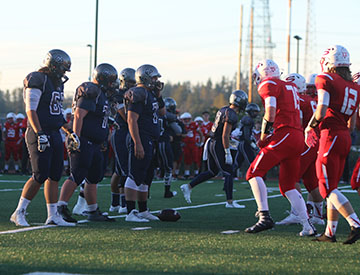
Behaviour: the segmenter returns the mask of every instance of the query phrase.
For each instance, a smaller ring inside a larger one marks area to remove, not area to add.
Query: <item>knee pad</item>
[[[149,186],[145,184],[141,184],[138,188],[138,191],[141,192],[148,192],[148,190]]]
[[[123,187],[127,188],[137,191],[139,190],[137,189],[139,189],[134,180],[129,177],[128,176],[125,182],[125,186]]]

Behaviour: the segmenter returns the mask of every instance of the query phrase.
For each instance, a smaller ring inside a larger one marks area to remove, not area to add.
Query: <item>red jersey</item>
[[[19,139],[19,125],[15,123],[11,124],[9,122],[5,122],[4,127],[4,131],[6,131],[6,138],[5,136],[6,141],[18,141]]]
[[[300,118],[300,108],[299,99],[296,86],[292,83],[286,82],[276,78],[267,78],[262,81],[258,87],[258,92],[262,100],[263,105],[265,106],[265,99],[269,97],[276,97],[276,115],[273,127],[276,130],[280,128],[285,126],[294,128],[302,130]]]
[[[342,77],[335,73],[323,73],[316,77],[315,83],[317,90],[321,89],[327,91],[330,96],[330,100],[328,108],[325,116],[323,120],[320,124],[320,130],[324,129],[339,130],[344,130],[348,129],[347,122],[353,114],[359,105],[360,86],[353,82],[344,80]]]
[[[27,126],[27,122],[28,120],[26,116],[20,123],[18,123],[19,130],[19,134],[21,137],[25,137],[25,133]]]
[[[186,143],[194,143],[195,145],[196,134],[197,136],[197,130],[199,127],[198,123],[193,121],[194,122],[190,122],[187,126],[185,123],[185,129],[187,133],[187,136],[182,140]]]
[[[300,109],[302,113],[303,116],[302,121],[302,125],[304,129],[306,128],[312,116],[316,109],[317,105],[317,100],[310,96],[305,94],[301,94],[299,95],[300,101]]]
[[[213,122],[210,121],[206,122],[204,120],[202,127],[201,127],[205,138],[207,139],[213,125]]]

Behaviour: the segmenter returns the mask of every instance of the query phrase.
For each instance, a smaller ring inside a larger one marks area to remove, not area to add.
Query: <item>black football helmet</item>
[[[102,63],[97,66],[94,70],[93,75],[93,80],[95,80],[100,87],[102,89],[106,91],[111,90],[113,90],[116,86],[114,82],[118,79],[118,75],[117,71],[114,66],[111,65],[107,63]]]
[[[248,97],[246,93],[244,91],[240,90],[234,90],[230,96],[229,101],[230,106],[231,104],[239,107],[240,110],[244,110],[246,108],[248,101]]]
[[[251,103],[246,106],[245,111],[249,114],[251,118],[257,118],[255,117],[259,114],[260,110],[260,107],[255,103]]]
[[[176,101],[172,98],[170,97],[166,97],[164,100],[166,111],[167,111],[174,114],[176,113],[176,109],[177,105]]]
[[[156,67],[152,65],[146,64],[141,66],[136,70],[135,77],[137,85],[138,84],[143,84],[143,85],[151,90],[154,90],[161,82],[157,80],[155,82],[152,78],[156,77],[160,78],[161,76]]]
[[[61,50],[57,49],[53,49],[48,52],[45,58],[43,64],[44,62],[45,67],[47,67],[52,75],[59,79],[63,78],[64,76],[66,82],[68,79],[65,75],[66,72],[70,72],[71,64],[71,60],[69,55],[65,52]]]
[[[136,85],[135,74],[135,70],[131,68],[126,68],[122,70],[119,75],[120,83],[120,88],[126,90],[127,90]]]

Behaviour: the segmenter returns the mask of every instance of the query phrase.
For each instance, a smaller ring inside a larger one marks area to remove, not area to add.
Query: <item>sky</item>
[[[240,5],[244,7],[243,26],[243,52],[244,56],[248,30],[251,0],[136,0],[129,1],[119,0],[99,0],[98,49],[98,64],[105,62],[114,65],[119,72],[126,67],[136,68],[144,64],[151,64],[157,67],[162,76],[163,81],[177,82],[190,81],[195,84],[206,82],[209,77],[214,81],[218,81],[224,76],[232,79],[237,70],[240,20]],[[70,79],[65,86],[65,93],[69,96],[73,94],[77,86],[89,79],[90,49],[87,44],[94,45],[95,35],[95,0],[52,0],[10,1],[0,0],[0,89],[4,90],[22,87],[22,81],[28,73],[39,69],[47,52],[58,47],[68,53],[72,60],[71,72],[67,74]],[[314,73],[318,73],[320,68],[317,64],[323,51],[329,46],[336,44],[344,45],[349,51],[352,64],[351,71],[356,72],[360,70],[360,36],[357,28],[360,6],[356,0],[314,0],[312,12],[315,19],[313,37]],[[272,42],[277,46],[273,49],[273,60],[287,73],[286,48],[287,38],[288,0],[269,0]],[[304,39],[300,41],[299,73],[303,73],[306,24],[307,0],[292,0],[291,36],[298,35]],[[296,40],[291,37],[291,72],[296,71]],[[261,18],[255,17],[255,25],[260,23]],[[259,53],[260,49],[255,49],[255,58]]]

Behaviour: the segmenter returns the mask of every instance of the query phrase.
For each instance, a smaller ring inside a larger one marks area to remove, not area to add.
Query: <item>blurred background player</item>
[[[63,170],[63,147],[61,135],[59,130],[65,123],[63,116],[62,103],[64,96],[64,84],[68,79],[65,73],[70,71],[71,64],[71,60],[68,54],[61,50],[55,49],[48,52],[44,61],[44,66],[37,71],[27,75],[24,81],[24,94],[25,108],[29,123],[25,136],[27,146],[30,156],[32,171],[32,176],[25,184],[17,208],[9,220],[19,226],[29,226],[25,216],[26,210],[29,204],[38,192],[41,186],[44,182],[44,194],[47,206],[48,216],[45,224],[53,224],[61,226],[74,226],[75,224],[64,221],[57,211],[58,191],[58,182],[61,178]]]
[[[280,193],[287,198],[295,210],[299,215],[303,229],[299,234],[301,236],[316,235],[316,230],[311,223],[308,216],[305,202],[301,195],[295,188],[295,184],[298,179],[298,175],[300,166],[300,155],[303,149],[303,135],[300,118],[300,112],[299,99],[297,95],[297,89],[294,84],[285,82],[280,79],[280,72],[278,66],[274,61],[268,59],[258,63],[253,73],[253,77],[258,88],[258,93],[262,100],[265,112],[262,123],[261,135],[258,145],[261,150],[252,163],[247,172],[246,178],[249,182],[258,207],[256,215],[259,219],[257,223],[245,230],[248,233],[255,233],[272,228],[274,223],[270,215],[267,197],[267,189],[263,178],[269,169],[280,163],[279,180]],[[272,128],[274,131],[272,135]]]
[[[72,223],[77,221],[73,218],[68,208],[68,202],[76,189],[85,179],[84,195],[87,203],[88,215],[88,220],[93,221],[115,221],[100,211],[97,202],[97,184],[104,178],[104,156],[101,150],[101,146],[108,137],[109,130],[108,125],[108,118],[110,114],[110,107],[108,103],[108,97],[113,91],[115,82],[118,76],[116,69],[112,65],[105,63],[101,63],[94,69],[92,82],[84,82],[77,88],[74,96],[73,105],[74,112],[73,131],[72,135],[77,138],[73,140],[70,139],[71,135],[67,137],[67,148],[70,154],[70,175],[65,181],[62,187],[58,204],[59,213],[63,216],[64,220]]]
[[[20,140],[19,125],[16,121],[16,116],[13,112],[9,112],[6,117],[6,121],[3,128],[3,137],[5,148],[5,160],[4,173],[8,173],[10,160],[11,156],[12,156],[14,162],[15,170],[16,173],[19,173],[19,142]]]
[[[184,184],[180,187],[184,195],[185,200],[189,203],[191,203],[191,192],[194,187],[203,182],[208,180],[221,172],[225,178],[224,186],[227,201],[225,207],[228,208],[243,208],[233,201],[232,192],[233,194],[233,161],[230,150],[230,134],[235,128],[238,122],[238,113],[246,107],[248,99],[247,94],[241,90],[237,90],[233,91],[229,99],[229,105],[223,107],[217,112],[214,124],[211,131],[210,138],[205,146],[204,152],[207,156],[208,171],[202,172],[197,176],[188,184]]]
[[[315,112],[305,130],[306,144],[311,145],[318,141],[314,129],[319,127],[320,131],[320,135],[318,156],[316,162],[316,169],[319,182],[320,195],[327,200],[327,224],[325,232],[314,240],[318,241],[331,242],[336,242],[335,236],[339,217],[339,213],[346,219],[349,224],[351,229],[348,237],[344,244],[351,244],[357,241],[360,237],[360,221],[348,199],[338,190],[338,183],[342,174],[347,155],[349,154],[351,145],[351,139],[349,129],[354,127],[360,99],[360,87],[352,81],[350,69],[350,59],[348,51],[343,47],[339,45],[335,45],[326,49],[320,61],[321,67],[323,73],[316,77],[315,83],[318,94],[318,104]]]
[[[203,127],[203,123],[204,121],[202,117],[201,116],[197,116],[194,120],[199,126],[199,128],[202,134],[202,137],[197,131],[195,134],[195,147],[196,151],[194,153],[195,157],[194,160],[198,169],[198,172],[196,173],[197,175],[200,170],[201,172],[202,159],[203,149],[204,145],[205,135],[207,135],[207,129]]]
[[[29,153],[26,145],[25,138],[25,134],[27,127],[28,120],[27,117],[24,116],[24,118],[19,124],[20,137],[20,141],[19,146],[21,146],[21,171],[22,175],[28,175],[30,174],[29,166]]]

